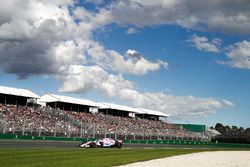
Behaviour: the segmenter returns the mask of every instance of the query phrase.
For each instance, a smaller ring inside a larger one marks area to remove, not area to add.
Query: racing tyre
[[[95,148],[96,147],[96,143],[92,143],[94,142],[90,143],[90,148]]]
[[[117,148],[122,148],[122,143],[117,143]]]

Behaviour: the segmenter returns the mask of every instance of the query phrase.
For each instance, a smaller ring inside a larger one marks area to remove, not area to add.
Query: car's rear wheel
[[[117,142],[119,143],[117,143],[117,148],[122,148],[122,143]]]
[[[90,148],[95,148],[96,147],[96,143],[92,142],[91,144],[90,142]]]

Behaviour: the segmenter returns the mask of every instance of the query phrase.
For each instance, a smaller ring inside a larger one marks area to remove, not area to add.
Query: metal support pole
[[[39,131],[38,137],[39,136],[40,138],[41,134],[42,126],[42,122],[40,122]]]
[[[80,126],[81,124],[80,134],[80,138],[83,138],[83,126],[81,121]]]
[[[115,134],[115,140],[117,140],[117,127],[116,125]]]
[[[83,138],[86,138],[85,134],[86,132],[86,123],[84,123],[84,127],[83,131],[84,129],[83,134]]]
[[[68,139],[69,135],[69,123],[67,121],[66,130],[66,136]]]
[[[143,127],[143,140],[145,140],[145,129]]]
[[[6,128],[7,122],[5,120],[3,123],[3,134],[7,133],[6,132]]]
[[[55,122],[54,131],[54,137],[56,137],[57,129],[57,122]]]
[[[68,130],[69,134],[68,132],[68,137],[71,137],[71,126],[69,125]]]
[[[15,122],[14,120],[12,126],[13,124],[13,128],[12,133],[15,134]]]
[[[95,138],[95,125],[94,123],[93,129],[93,133],[92,137]]]
[[[26,134],[25,133],[25,122],[26,122],[25,118],[23,123],[22,130],[22,135]]]
[[[30,132],[31,130],[31,136],[33,132],[33,123],[31,126]]]

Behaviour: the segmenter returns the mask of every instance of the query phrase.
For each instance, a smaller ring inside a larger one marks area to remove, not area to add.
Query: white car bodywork
[[[85,142],[79,145],[79,147],[84,148],[88,148],[92,146],[90,145],[94,145],[96,147],[110,147],[115,146],[116,142],[116,141],[114,139],[108,138],[103,138],[103,139],[92,141]],[[117,142],[122,143],[121,139],[120,141],[119,139]]]

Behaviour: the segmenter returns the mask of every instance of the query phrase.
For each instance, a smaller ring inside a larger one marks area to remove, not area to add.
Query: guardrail
[[[207,146],[224,147],[233,148],[250,148],[250,144],[242,144],[224,143],[212,142],[198,141],[178,140],[123,140],[123,143],[136,144],[161,144],[180,145],[188,145]],[[63,141],[79,141],[83,142],[93,140],[95,140],[95,138],[71,138],[57,137],[37,136],[27,136],[12,134],[0,134],[0,139],[22,140],[44,140]]]

